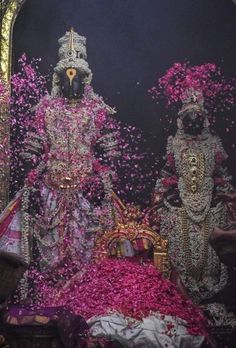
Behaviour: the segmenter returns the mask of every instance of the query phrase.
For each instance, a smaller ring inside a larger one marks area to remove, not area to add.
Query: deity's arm
[[[178,192],[178,177],[176,171],[175,164],[175,160],[172,147],[173,147],[173,137],[168,137],[167,150],[165,157],[165,164],[160,173],[160,175],[156,182],[153,198],[153,204],[161,204],[166,199],[175,205],[180,205],[180,200]]]
[[[45,126],[44,121],[45,123],[44,114],[46,109],[43,106],[41,101],[35,108],[35,116],[33,120],[29,125],[27,132],[25,136],[22,149],[20,155],[23,161],[24,166],[29,174],[34,172],[34,177],[36,173],[35,170],[42,172],[44,167],[43,163],[45,162],[44,156],[45,157],[47,146],[47,140],[45,132]]]
[[[115,109],[106,104],[101,96],[97,95],[92,89],[90,92],[90,98],[94,104],[93,108],[94,116],[94,121],[93,126],[96,130],[96,138],[94,144],[96,147],[100,148],[104,158],[113,159],[119,157],[118,142],[119,134],[115,125],[114,121],[113,116],[116,112]]]
[[[96,145],[102,153],[102,161],[105,166],[106,170],[100,170],[100,174],[102,181],[104,189],[104,198],[102,203],[103,211],[105,212],[104,221],[104,229],[110,229],[115,223],[114,207],[113,194],[113,182],[115,174],[111,167],[115,160],[119,158],[120,154],[119,145],[119,137],[120,135],[114,122],[113,115],[117,112],[112,108],[105,103],[101,97],[99,106],[96,117],[95,123],[99,130],[99,135],[96,141]],[[103,120],[104,122],[100,122]]]
[[[102,231],[112,227],[114,222],[113,216],[112,191],[112,182],[114,177],[114,173],[110,167],[110,161],[107,154],[113,150],[111,139],[107,130],[107,125],[111,116],[115,111],[104,103],[103,99],[96,94],[90,89],[87,102],[90,107],[89,114],[86,125],[83,129],[83,135],[84,143],[88,145],[90,149],[89,149],[93,163],[93,173],[90,179],[85,184],[85,192],[90,191],[97,192],[96,196],[93,194],[87,197],[91,202],[95,203],[97,211],[99,211],[101,228]]]
[[[112,118],[116,111],[108,106],[107,106],[106,111],[106,121],[107,121],[100,130],[100,135],[98,139],[97,140],[97,145],[102,149],[104,157],[112,161],[117,158],[118,158],[120,154],[119,147],[119,132],[113,123],[113,118]]]
[[[220,193],[228,193],[233,190],[233,187],[231,183],[233,177],[229,175],[228,170],[225,164],[226,159],[227,160],[228,156],[223,147],[221,141],[219,137],[215,137],[215,169],[213,175],[214,184],[215,188],[215,192],[219,194]]]
[[[24,141],[23,148],[21,152],[21,157],[28,162],[31,162],[33,166],[37,165],[38,161],[38,160],[42,154],[44,149],[43,138],[39,135],[37,134],[36,130],[32,128],[27,134]]]

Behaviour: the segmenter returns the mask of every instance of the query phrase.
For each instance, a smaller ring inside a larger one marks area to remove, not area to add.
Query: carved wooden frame
[[[2,82],[6,84],[7,88],[10,89],[10,81],[12,69],[12,48],[13,44],[12,40],[13,36],[13,29],[16,18],[22,6],[26,0],[0,0],[1,9],[1,13],[0,24],[1,22],[0,33],[1,46],[0,55],[0,75]],[[4,153],[8,150],[10,146],[10,118],[9,105],[1,99],[0,95],[0,145],[4,144]],[[9,191],[9,176],[10,166],[8,158],[0,169],[0,212],[4,209],[8,201]]]

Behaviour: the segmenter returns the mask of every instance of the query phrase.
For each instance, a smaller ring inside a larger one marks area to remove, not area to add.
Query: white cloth
[[[161,348],[199,348],[204,340],[204,336],[194,336],[189,334],[186,328],[185,321],[171,316],[165,316],[158,314],[148,316],[141,321],[135,321],[132,319],[127,318],[118,313],[114,313],[89,319],[88,323],[90,327],[90,332],[92,336],[97,337],[104,336],[108,338],[117,340],[126,348],[152,348],[156,347]]]

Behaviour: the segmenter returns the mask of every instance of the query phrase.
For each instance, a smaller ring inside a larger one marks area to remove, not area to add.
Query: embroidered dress
[[[169,137],[167,148],[167,162],[162,172],[162,177],[156,182],[156,192],[164,197],[163,206],[159,208],[161,219],[161,234],[169,239],[170,245],[169,251],[172,263],[179,273],[184,284],[192,297],[197,303],[214,295],[225,286],[227,279],[227,274],[225,266],[221,264],[215,252],[208,242],[209,237],[214,226],[223,226],[227,219],[225,205],[218,199],[216,194],[230,189],[230,180],[221,164],[227,157],[219,138],[206,131],[201,135],[195,137],[184,134],[179,130],[175,137]]]
[[[23,189],[19,191],[14,199],[1,215],[0,232],[0,246],[1,250],[13,252],[23,255],[27,262],[37,259],[41,267],[45,268],[52,267],[68,259],[74,259],[78,264],[85,263],[90,259],[95,237],[98,231],[102,232],[108,225],[112,224],[111,211],[109,200],[111,193],[110,171],[106,167],[98,174],[94,147],[103,138],[102,131],[109,109],[100,97],[95,94],[90,86],[87,86],[82,100],[77,105],[70,105],[66,99],[46,96],[37,107],[33,127],[26,140],[23,155],[27,158],[32,158],[32,153],[37,153],[39,160],[38,166],[29,173]],[[94,180],[99,180],[104,195],[96,206],[84,194],[86,185],[90,186]],[[103,222],[99,220],[104,211]],[[113,144],[109,143],[109,152]]]

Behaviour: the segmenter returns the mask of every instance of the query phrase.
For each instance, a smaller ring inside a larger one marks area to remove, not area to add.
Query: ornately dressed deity
[[[0,236],[0,249],[23,255],[27,262],[35,261],[35,254],[42,270],[53,269],[62,263],[74,261],[79,265],[87,262],[91,256],[91,252],[97,232],[105,230],[112,221],[112,208],[110,204],[111,186],[111,172],[109,168],[101,165],[95,155],[95,147],[98,143],[106,157],[116,155],[114,135],[103,130],[108,118],[114,111],[104,103],[103,99],[94,93],[90,85],[92,74],[86,59],[86,38],[79,35],[72,29],[60,39],[59,60],[54,70],[51,95],[44,96],[36,108],[34,120],[31,125],[31,130],[27,134],[22,155],[25,159],[37,164],[30,172],[24,186],[1,215]],[[93,196],[91,186],[96,192],[96,183],[99,188],[95,203],[90,197]]]
[[[166,163],[156,184],[156,199],[159,203],[159,212],[161,219],[161,234],[169,239],[170,247],[169,252],[173,266],[178,272],[184,285],[192,299],[197,303],[210,298],[218,292],[226,285],[227,277],[227,272],[225,267],[220,261],[214,250],[209,243],[209,238],[214,226],[223,226],[227,220],[225,204],[220,200],[219,192],[230,192],[230,179],[222,165],[227,156],[223,148],[219,137],[212,135],[209,129],[209,123],[201,90],[191,88],[186,91],[181,109],[178,115],[177,123],[178,129],[176,135],[168,138],[166,157]]]

